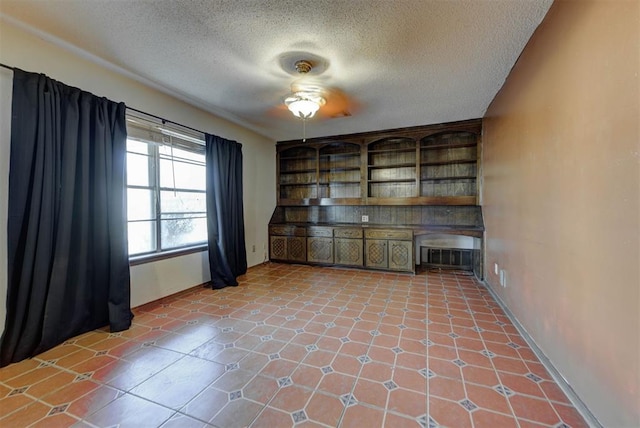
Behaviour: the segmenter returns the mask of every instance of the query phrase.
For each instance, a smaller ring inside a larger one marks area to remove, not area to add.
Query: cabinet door
[[[365,263],[367,267],[380,268],[384,269],[388,268],[387,248],[387,240],[365,240]]]
[[[414,268],[413,257],[413,241],[402,241],[388,240],[389,269],[401,271],[409,271],[413,272]]]
[[[340,265],[363,266],[363,243],[362,239],[335,238],[335,263]]]
[[[287,237],[287,252],[288,256],[287,259],[291,261],[295,261],[306,262],[306,237]]]
[[[270,256],[272,260],[287,260],[287,236],[270,236]]]
[[[334,260],[333,245],[333,239],[324,237],[307,237],[307,261],[311,262],[326,263],[333,264]]]

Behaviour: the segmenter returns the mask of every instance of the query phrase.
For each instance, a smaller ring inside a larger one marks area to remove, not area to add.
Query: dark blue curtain
[[[243,213],[242,166],[242,144],[212,135],[205,134],[206,146],[206,185],[207,207],[208,244],[212,288],[217,289],[227,286],[238,286],[237,277],[245,273],[247,268]]]
[[[128,261],[126,211],[126,135],[125,106],[60,83],[41,74],[29,73],[15,69],[13,86],[8,214],[8,285],[6,322],[0,345],[0,367],[40,353],[78,334],[108,325],[113,332],[126,329],[131,325],[129,265]]]

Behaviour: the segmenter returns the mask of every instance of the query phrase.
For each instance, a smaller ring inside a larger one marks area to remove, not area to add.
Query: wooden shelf
[[[420,148],[421,150],[440,149],[458,148],[475,147],[477,146],[477,143],[473,142],[474,143],[467,143],[449,144],[427,145],[421,145]]]
[[[421,178],[420,181],[437,181],[456,180],[467,180],[474,179],[478,178],[474,175],[475,176],[457,176],[437,177]]]
[[[296,174],[313,172],[315,173],[316,172],[316,168],[311,168],[307,169],[293,170],[284,171],[280,171],[280,174]]]
[[[389,153],[410,152],[414,152],[416,151],[416,147],[411,148],[391,149],[380,149],[368,150],[368,154],[376,154]]]
[[[477,163],[477,159],[467,159],[465,160],[457,160],[441,161],[425,162],[421,162],[420,165],[423,166],[432,166],[441,165],[458,164],[462,164]]]
[[[430,234],[435,233],[442,233],[459,235],[475,237],[482,238],[483,236],[484,227],[480,226],[449,226],[427,225],[423,225],[418,229],[414,229],[414,236],[421,236]]]
[[[360,180],[356,181],[344,181],[336,180],[338,181],[319,182],[320,185],[346,185],[357,184],[359,185],[361,183]]]
[[[386,165],[368,165],[369,170],[370,169],[386,169],[401,168],[412,167],[416,167],[416,163],[414,162],[410,162],[412,163],[406,162],[408,163],[402,163]]]
[[[318,198],[318,205],[324,206],[341,205],[351,205],[356,206],[364,204],[363,199],[360,197],[355,198],[349,197],[340,198]]]
[[[320,168],[319,171],[322,172],[335,172],[354,171],[360,171],[361,168],[359,166],[357,167],[346,167],[326,168]]]
[[[279,206],[315,206],[320,205],[320,201],[316,198],[303,198],[297,199],[283,198],[279,198]]]
[[[284,156],[286,157],[281,157],[278,159],[283,160],[315,160],[318,158],[315,156],[306,156],[302,157],[294,156]]]
[[[317,184],[314,180],[314,182],[294,183],[280,183],[280,186],[314,186]]]
[[[476,205],[476,196],[419,196],[411,198],[415,202],[414,205]],[[373,197],[369,197],[367,201],[369,205],[407,205],[406,200],[408,199],[403,197],[393,198]]]
[[[355,152],[351,153],[338,153],[326,154],[322,154],[318,155],[322,158],[339,157],[358,157],[360,156],[360,152]]]
[[[415,183],[417,179],[413,178],[408,178],[404,179],[397,179],[377,180],[368,180],[368,183],[372,184],[389,183]]]

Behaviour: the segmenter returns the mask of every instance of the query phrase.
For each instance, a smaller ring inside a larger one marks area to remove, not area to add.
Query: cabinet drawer
[[[413,240],[413,232],[410,230],[374,230],[365,230],[365,238],[372,239],[386,239],[409,240]]]
[[[290,236],[305,236],[306,234],[305,228],[292,225],[283,225],[281,226],[270,226],[269,229],[271,235]]]
[[[312,226],[307,228],[307,236],[312,237],[332,237],[333,235],[333,228],[329,227]]]
[[[362,229],[350,228],[337,228],[335,229],[334,230],[334,237],[339,238],[362,238],[363,234],[363,233]]]
[[[269,230],[271,235],[279,235],[283,236],[292,235],[294,227],[292,226],[270,226]]]

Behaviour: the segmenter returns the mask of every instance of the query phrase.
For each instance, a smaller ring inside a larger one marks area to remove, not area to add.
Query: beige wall
[[[197,129],[243,143],[243,179],[245,230],[249,267],[264,262],[267,246],[267,225],[275,205],[275,142],[183,102],[97,64],[32,34],[5,21],[0,20],[0,62],[29,71],[44,73],[55,79],[116,101],[122,101],[130,106]],[[132,267],[132,305],[136,306],[205,282],[209,280],[207,252],[204,252]],[[12,73],[5,70],[0,70],[0,285],[0,331],[4,328],[6,285],[6,223],[11,85]],[[254,244],[257,252],[251,252]]]
[[[486,279],[601,423],[608,427],[640,426],[640,291],[640,131],[640,89],[638,80],[640,47],[640,1],[556,1],[528,44],[485,116],[483,136],[483,209],[486,225]],[[507,271],[507,287],[502,289],[494,272],[494,262]]]

